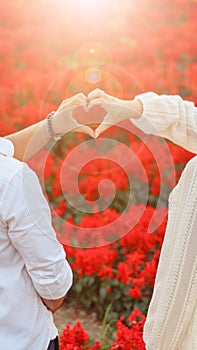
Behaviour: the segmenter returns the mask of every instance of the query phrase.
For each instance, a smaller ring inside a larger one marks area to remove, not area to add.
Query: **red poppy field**
[[[95,311],[98,320],[105,323],[106,331],[102,339],[91,339],[79,322],[72,328],[67,324],[60,339],[61,350],[97,349],[130,350],[144,350],[145,346],[142,337],[143,327],[152,292],[167,220],[168,195],[177,182],[186,163],[193,155],[169,141],[153,136],[146,136],[129,122],[111,127],[95,140],[81,133],[69,133],[51,148],[46,148],[28,162],[43,180],[45,192],[51,206],[54,226],[59,240],[63,245],[74,274],[74,284],[66,299],[66,304],[76,299],[80,308]],[[197,1],[187,0],[122,0],[89,1],[37,0],[30,2],[26,0],[9,0],[0,2],[0,67],[1,75],[0,98],[0,123],[1,137],[43,119],[50,111],[57,109],[61,101],[79,92],[86,94],[97,87],[114,96],[124,99],[133,99],[137,94],[152,91],[162,94],[178,94],[183,98],[197,103],[197,50],[196,31]],[[103,117],[103,111],[92,112],[83,119],[94,129]]]

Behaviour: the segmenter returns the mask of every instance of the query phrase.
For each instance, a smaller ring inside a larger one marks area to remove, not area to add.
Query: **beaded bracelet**
[[[54,114],[55,114],[54,110],[53,112],[51,112],[48,114],[46,120],[47,118],[47,126],[50,137],[56,141],[60,140],[61,138],[62,137],[58,134],[55,134],[54,130],[53,129],[51,120]]]

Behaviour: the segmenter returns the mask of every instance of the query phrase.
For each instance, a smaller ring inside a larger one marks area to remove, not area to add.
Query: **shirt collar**
[[[0,137],[0,153],[4,155],[9,157],[13,157],[14,153],[14,146],[12,142],[10,140]]]

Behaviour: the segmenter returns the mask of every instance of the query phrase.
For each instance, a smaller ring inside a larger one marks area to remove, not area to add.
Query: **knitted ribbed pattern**
[[[194,153],[197,153],[197,109],[193,102],[185,101],[179,96],[175,95],[171,96],[163,95],[160,96],[151,92],[139,95],[134,98],[141,101],[143,105],[143,112],[142,116],[138,119],[133,119],[132,122],[138,127],[146,133],[157,135],[167,138],[177,144]]]
[[[194,157],[187,165],[178,184],[173,191],[169,200],[169,217],[164,242],[162,248],[152,301],[150,305],[144,332],[144,337],[146,344],[148,350],[196,350],[197,334],[196,329],[197,313],[196,315],[197,291],[197,256],[196,252],[197,230],[197,157]]]
[[[147,350],[197,350],[197,157],[194,157],[187,165],[184,170],[178,184],[171,193],[169,200],[169,211],[168,222],[159,262],[152,299],[149,308],[144,331],[144,338]],[[143,114],[138,120],[131,120],[134,124],[145,132],[164,137],[169,139],[181,146],[192,152],[197,153],[197,109],[192,102],[183,101],[180,96],[174,96],[158,95],[154,93],[146,93],[136,96],[143,103]]]

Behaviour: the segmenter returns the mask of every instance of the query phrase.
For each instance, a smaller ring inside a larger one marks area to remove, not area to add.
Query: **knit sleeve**
[[[175,95],[158,95],[155,93],[149,92],[147,93],[141,94],[135,97],[135,99],[140,100],[143,106],[143,112],[142,116],[138,119],[132,119],[132,122],[139,128],[148,134],[152,134],[161,136],[166,138],[194,153],[197,153],[197,109],[193,102],[185,101],[179,96]]]
[[[173,350],[178,349],[182,342],[196,305],[197,299],[197,230],[196,232],[197,223],[197,157],[193,157],[187,165],[178,184],[172,192],[169,199],[169,217],[165,237],[162,248],[160,258],[152,299],[148,311],[144,332],[144,338],[147,350]]]

